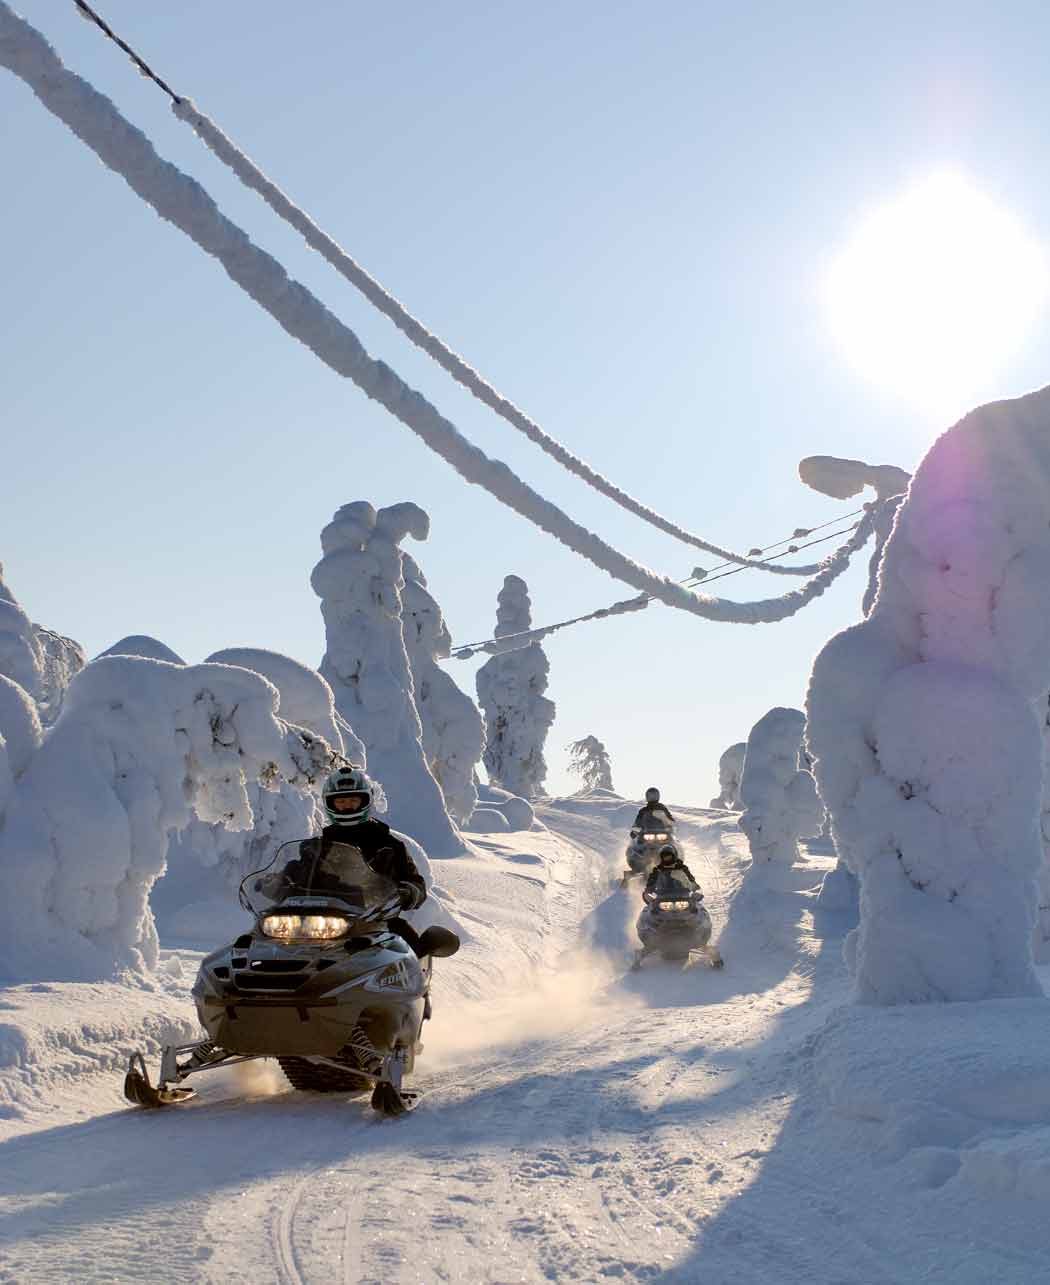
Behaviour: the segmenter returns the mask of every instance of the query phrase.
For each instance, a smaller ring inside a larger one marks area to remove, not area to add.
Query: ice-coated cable
[[[631,612],[645,609],[653,599],[649,594],[642,594],[637,597],[617,602],[583,615],[525,631],[504,635],[466,644],[457,644],[450,647],[449,659],[468,660],[479,653],[493,655],[524,648],[566,628]],[[848,527],[798,546],[801,549],[836,539],[856,529],[859,524],[855,523]],[[711,578],[715,580],[749,570],[748,567],[737,566]],[[701,578],[694,575],[678,583],[691,587],[700,582]],[[824,529],[819,527],[810,530]]]
[[[822,593],[844,571],[853,553],[870,537],[878,508],[873,506],[853,534],[804,585],[776,598],[740,604],[691,592],[624,555],[579,524],[515,476],[505,463],[488,457],[383,362],[370,357],[354,333],[301,284],[289,278],[281,263],[252,243],[246,233],[224,215],[201,185],[158,155],[149,140],[120,114],[112,102],[64,66],[44,36],[0,0],[0,63],[25,82],[44,105],[159,214],[219,261],[231,279],[284,328],[339,374],[347,378],[396,417],[464,477],[611,576],[669,605],[708,619],[739,623],[773,623],[795,614]]]
[[[783,575],[812,576],[820,565],[788,566],[758,561],[706,541],[666,518],[604,477],[547,432],[492,385],[413,314],[282,191],[191,99],[175,94],[83,0],[73,0],[79,9],[132,58],[141,71],[159,84],[171,98],[174,116],[189,124],[214,155],[235,174],[242,183],[255,192],[317,252],[399,330],[468,391],[570,472],[620,507],[681,542],[737,564]]]

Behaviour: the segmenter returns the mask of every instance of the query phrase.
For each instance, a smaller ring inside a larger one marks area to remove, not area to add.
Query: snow
[[[474,780],[476,766],[481,762],[485,741],[484,721],[474,702],[436,662],[450,655],[451,638],[438,604],[428,590],[426,578],[411,555],[402,552],[402,566],[405,582],[403,593],[403,633],[412,673],[417,711],[420,719],[424,754],[433,775],[439,785],[450,815],[460,825],[467,823],[478,801]]]
[[[671,606],[708,619],[739,623],[774,623],[794,615],[820,596],[845,570],[852,556],[870,538],[879,506],[867,513],[854,532],[802,586],[776,598],[741,604],[695,592],[633,560],[591,532],[522,481],[504,462],[489,458],[417,391],[405,383],[385,362],[372,360],[355,334],[300,283],[290,279],[280,263],[253,244],[245,231],[224,216],[202,186],[158,156],[148,139],[124,119],[111,102],[81,78],[67,70],[43,36],[0,0],[0,63],[28,84],[41,102],[153,208],[220,263],[230,278],[283,327],[338,374],[353,381],[365,394],[381,404],[470,483],[481,486],[496,499],[611,576]]]
[[[728,747],[720,757],[718,768],[719,793],[710,803],[710,808],[722,808],[730,810],[737,810],[741,807],[740,798],[740,784],[747,747],[747,742],[741,742]]]
[[[149,635],[129,635],[119,640],[100,653],[100,657],[119,655],[131,655],[181,665],[187,663],[175,651],[159,640]]]
[[[0,868],[6,893],[0,908],[0,976],[9,981],[100,980],[124,970],[145,975],[158,964],[158,941],[148,902],[151,887],[164,870],[169,831],[183,828],[193,817],[234,830],[250,829],[254,822],[249,790],[256,780],[271,789],[280,775],[294,782],[319,769],[325,761],[319,743],[303,746],[298,734],[276,718],[277,692],[264,679],[247,671],[219,665],[177,666],[141,658],[109,656],[86,667],[70,683],[60,718],[33,754],[11,791],[0,831]]]
[[[766,862],[791,863],[798,858],[798,839],[819,834],[824,815],[812,774],[798,766],[806,718],[800,710],[775,706],[757,722],[749,734],[740,784],[739,800],[743,810],[739,819],[739,826],[749,840],[753,861],[756,867]]]
[[[829,859],[801,856],[796,889],[743,916],[726,970],[624,972],[638,895],[607,891],[621,854],[624,801],[601,791],[544,805],[545,831],[473,840],[474,860],[434,862],[435,878],[469,932],[463,951],[436,967],[435,1006],[416,1080],[426,1099],[411,1119],[390,1126],[371,1119],[364,1099],[292,1092],[270,1063],[202,1076],[197,1100],[172,1111],[139,1116],[119,1099],[124,1054],[136,1045],[150,1052],[193,1014],[187,991],[200,954],[166,951],[152,988],[57,983],[0,990],[0,1156],[5,1271],[15,1280],[83,1279],[308,1280],[570,1280],[747,1281],[749,1285],[869,1285],[874,1282],[1028,1285],[1044,1276],[1050,1241],[1045,1218],[1047,1137],[1050,1124],[1050,1005],[1041,999],[887,1008],[853,1006],[837,940],[815,931],[814,896]],[[732,909],[749,860],[735,820],[671,802],[690,864],[705,890],[717,930]]]
[[[312,572],[311,583],[320,600],[326,629],[326,651],[319,670],[334,691],[336,708],[365,744],[369,774],[381,783],[396,823],[420,842],[431,856],[451,857],[465,850],[424,754],[420,719],[404,633],[403,596],[405,584],[400,543],[409,534],[422,541],[430,531],[428,514],[410,502],[377,509],[362,500],[341,507],[321,535],[323,556]]]
[[[837,849],[860,880],[860,925],[849,945],[860,1000],[884,1004],[1038,996],[1031,951],[1040,867],[1041,731],[1050,685],[1050,532],[1045,519],[1045,479],[1050,473],[1050,390],[976,409],[936,441],[914,476],[884,553],[877,598],[866,620],[832,638],[815,661],[808,698],[809,740],[822,797],[830,810]]]
[[[73,676],[85,663],[83,651],[77,643],[31,622],[3,578],[3,567],[0,563],[0,676],[13,680],[23,689],[33,703],[43,725],[53,724],[61,709],[65,690]]]
[[[491,657],[476,673],[478,699],[486,719],[486,743],[483,761],[491,782],[528,799],[541,793],[546,774],[546,764],[543,754],[546,738],[555,717],[556,706],[544,696],[548,683],[549,663],[540,645],[533,644]],[[495,637],[512,636],[530,630],[531,606],[526,583],[518,576],[508,574],[498,596]]]

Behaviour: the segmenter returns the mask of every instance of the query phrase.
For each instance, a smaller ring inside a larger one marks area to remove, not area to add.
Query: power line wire
[[[172,98],[175,115],[190,125],[209,149],[248,187],[258,195],[401,331],[408,339],[428,355],[470,393],[575,476],[630,513],[681,542],[727,560],[726,564],[748,566],[778,574],[803,577],[815,575],[818,566],[789,567],[738,553],[706,541],[666,518],[610,481],[540,427],[536,422],[497,390],[413,314],[282,192],[190,99],[177,96],[84,0],[73,0],[79,11],[125,51],[142,73],[154,81]]]

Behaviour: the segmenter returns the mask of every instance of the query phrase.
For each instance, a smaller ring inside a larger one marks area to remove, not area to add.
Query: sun
[[[868,216],[832,264],[825,288],[833,333],[856,370],[888,392],[903,396],[935,414],[960,414],[980,398],[994,394],[994,380],[1022,346],[1043,308],[1049,279],[1043,249],[1013,215],[998,206],[959,174],[935,174]]]

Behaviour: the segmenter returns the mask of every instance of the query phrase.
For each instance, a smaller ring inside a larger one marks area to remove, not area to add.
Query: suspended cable
[[[873,506],[851,535],[805,584],[778,597],[749,603],[737,603],[696,593],[638,563],[587,530],[521,480],[502,461],[490,459],[420,394],[383,362],[370,357],[352,330],[339,320],[302,284],[289,278],[281,263],[254,245],[244,230],[225,217],[203,187],[158,155],[147,138],[119,113],[113,104],[83,79],[66,69],[45,38],[0,0],[0,63],[28,84],[44,106],[61,120],[146,202],[221,264],[230,278],[252,299],[334,371],[347,378],[396,417],[465,478],[602,570],[660,601],[707,619],[744,623],[773,623],[793,615],[819,596],[844,571],[853,553],[870,537],[879,506]]]
[[[583,615],[526,631],[501,635],[477,642],[451,646],[449,659],[469,660],[479,652],[492,655],[518,650],[537,642],[562,629],[639,610],[645,609],[653,599],[651,595],[643,594],[638,597],[617,602]],[[814,546],[837,538],[857,529],[860,523],[854,523],[847,527],[799,546],[799,549]],[[746,571],[752,568],[739,566],[709,579],[720,579]],[[677,583],[692,587],[702,580],[694,575]]]
[[[189,98],[176,96],[83,0],[73,2],[151,78],[171,96],[174,115],[191,126],[203,142],[246,186],[257,193],[277,215],[299,232],[310,247],[319,253],[405,335],[467,390],[566,469],[625,510],[681,542],[737,564],[784,575],[804,577],[816,574],[818,566],[784,566],[742,555],[708,542],[682,528],[612,483],[541,428],[536,422],[497,390],[418,319],[282,192]]]

